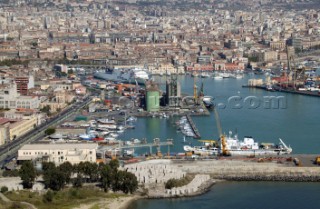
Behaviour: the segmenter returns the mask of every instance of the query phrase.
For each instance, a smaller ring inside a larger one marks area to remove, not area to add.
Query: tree
[[[110,166],[108,165],[100,164],[99,167],[100,182],[102,187],[106,193],[108,190],[108,188],[110,188],[112,181],[113,177],[112,179],[113,174],[112,176],[112,170]]]
[[[8,187],[4,186],[2,186],[1,189],[1,193],[6,193],[8,191]]]
[[[73,178],[73,187],[77,188],[81,188],[83,184],[83,178],[81,174],[77,174],[77,176],[74,180]]]
[[[25,161],[22,165],[20,171],[19,170],[19,175],[22,181],[22,183],[24,188],[32,188],[34,182],[37,176],[37,174],[33,164],[31,161]]]
[[[56,129],[51,127],[47,129],[46,128],[45,133],[46,135],[50,135],[55,133]]]
[[[72,172],[73,174],[73,165],[69,162],[67,161],[63,163],[59,166],[59,170],[64,174],[66,183],[70,183]]]
[[[57,168],[56,167],[53,169],[51,169],[43,173],[43,177],[44,183],[46,188],[49,188],[55,191],[59,191],[60,190],[65,186],[66,182],[65,176],[64,173]]]
[[[111,186],[113,191],[118,191],[120,190],[125,193],[132,193],[137,190],[138,186],[138,182],[136,176],[130,172],[118,170],[115,176],[115,180],[116,181],[112,182],[112,186]]]
[[[47,105],[43,107],[39,110],[42,112],[47,113],[45,114],[50,114],[51,108],[49,105]]]
[[[55,169],[56,167],[54,163],[52,162],[43,162],[42,165],[42,169],[44,173],[47,172],[48,172]]]
[[[83,174],[87,179],[88,177],[89,182],[96,182],[98,179],[98,165],[96,163],[86,162],[80,162],[77,166],[78,175],[79,174]]]
[[[50,190],[48,190],[46,194],[43,195],[43,202],[52,202],[54,197],[54,193]]]
[[[131,193],[135,192],[138,188],[138,182],[136,177],[133,173],[129,172],[127,172],[125,171],[123,184],[121,189],[125,194],[126,192],[126,194],[130,192]]]
[[[120,165],[118,160],[116,159],[114,159],[110,161],[109,164],[112,170],[117,170],[118,169]]]
[[[114,192],[118,191],[122,189],[122,187],[124,180],[124,171],[119,170],[121,171],[116,171],[114,174],[114,181],[112,181],[111,187]]]

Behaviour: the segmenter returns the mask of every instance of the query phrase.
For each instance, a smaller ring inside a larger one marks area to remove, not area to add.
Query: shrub
[[[1,193],[6,193],[8,191],[8,187],[4,186],[2,186],[1,189]]]
[[[43,195],[43,202],[52,202],[54,197],[54,193],[50,190],[48,190],[46,194]]]

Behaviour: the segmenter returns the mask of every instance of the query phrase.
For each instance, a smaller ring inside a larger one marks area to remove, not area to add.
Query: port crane
[[[286,88],[288,88],[290,83],[291,85],[292,83],[292,87],[295,91],[297,85],[298,79],[303,79],[304,69],[297,69],[296,63],[294,57],[295,56],[291,53],[289,53],[289,50],[287,45],[286,48],[287,62],[289,74],[287,75],[286,71],[285,74],[286,79],[287,77]]]
[[[218,132],[219,136],[219,139],[221,143],[221,147],[222,153],[220,153],[224,156],[229,156],[230,154],[227,148],[226,142],[226,138],[224,134],[222,132],[221,123],[219,115],[216,107],[214,107],[213,110],[214,110],[214,114],[216,122]]]

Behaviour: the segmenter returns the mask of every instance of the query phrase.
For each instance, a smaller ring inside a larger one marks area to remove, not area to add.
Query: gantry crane
[[[222,132],[221,124],[218,112],[215,106],[214,109],[214,113],[217,126],[219,137],[219,139],[221,143],[221,149],[222,153],[220,153],[224,156],[229,156],[230,154],[227,148],[225,135]]]

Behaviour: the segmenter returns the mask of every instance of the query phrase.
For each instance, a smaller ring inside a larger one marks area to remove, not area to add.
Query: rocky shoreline
[[[168,195],[165,191],[160,192],[156,193],[152,193],[144,197],[144,198],[151,199],[157,199],[172,198],[176,198],[191,197],[198,196],[206,193],[210,190],[212,186],[218,182],[222,181],[220,180],[208,179],[210,180],[208,180],[200,185],[195,192],[183,194]]]

